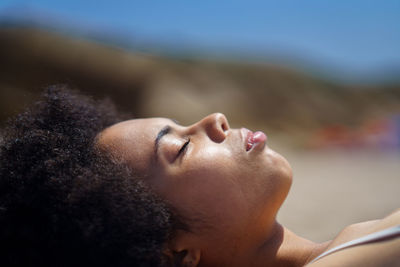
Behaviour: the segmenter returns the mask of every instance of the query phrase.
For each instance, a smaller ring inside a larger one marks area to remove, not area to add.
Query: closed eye
[[[190,137],[183,145],[178,152],[177,157],[178,157],[185,152],[186,152],[186,150],[190,142]]]

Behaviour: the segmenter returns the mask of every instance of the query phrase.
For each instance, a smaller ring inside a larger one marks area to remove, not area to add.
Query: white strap
[[[327,255],[342,249],[360,244],[375,241],[386,238],[391,236],[395,236],[399,235],[400,237],[400,225],[397,225],[397,226],[373,233],[357,239],[347,242],[329,250],[321,254],[312,260],[309,264],[314,262],[319,259]]]

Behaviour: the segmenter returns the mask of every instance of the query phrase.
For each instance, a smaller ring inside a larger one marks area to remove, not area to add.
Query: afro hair
[[[2,131],[0,150],[0,236],[1,247],[0,252],[2,266],[160,266],[167,264],[162,254],[164,247],[174,230],[173,215],[170,208],[144,185],[140,178],[134,176],[129,168],[112,162],[106,155],[95,148],[95,136],[105,128],[121,120],[119,115],[110,101],[96,101],[62,85],[46,88],[41,99],[21,114],[10,120]]]

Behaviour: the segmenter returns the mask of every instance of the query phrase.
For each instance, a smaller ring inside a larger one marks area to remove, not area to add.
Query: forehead
[[[154,146],[157,135],[160,130],[167,125],[171,125],[172,123],[171,119],[161,118],[151,118],[147,119],[135,119],[121,122],[111,126],[100,133],[98,141],[99,145],[109,151],[118,159],[131,165],[138,171],[142,172],[149,169],[154,155]]]

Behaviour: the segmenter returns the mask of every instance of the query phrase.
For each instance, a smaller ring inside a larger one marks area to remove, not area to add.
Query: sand
[[[400,208],[400,150],[384,151],[375,149],[359,149],[355,150],[337,149],[314,151],[298,151],[281,148],[277,149],[290,163],[294,172],[292,188],[278,215],[278,221],[296,233],[313,241],[320,242],[332,239],[346,226],[354,223],[381,218],[387,215],[396,209]]]

